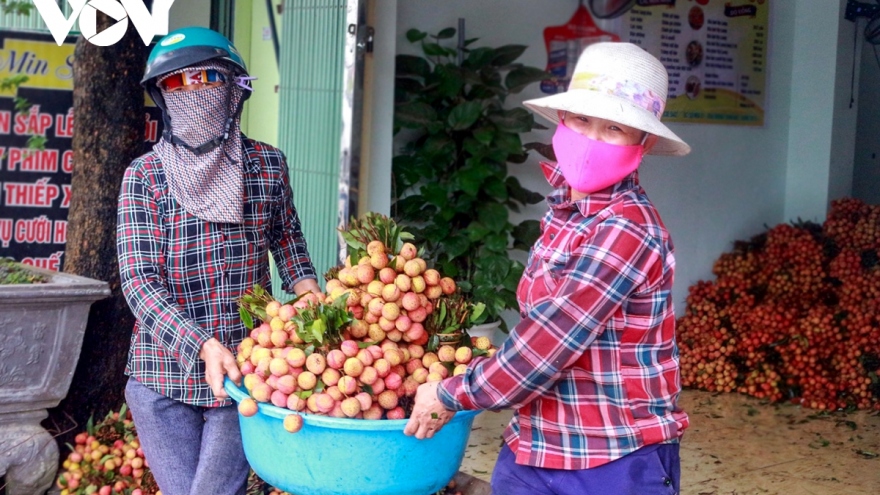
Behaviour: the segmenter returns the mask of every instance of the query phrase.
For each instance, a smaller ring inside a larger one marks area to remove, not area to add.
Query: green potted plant
[[[515,62],[527,48],[521,45],[469,48],[478,39],[469,39],[454,47],[443,46],[456,36],[456,29],[446,28],[434,36],[411,28],[406,39],[421,46],[424,56],[398,55],[396,60],[395,115],[395,135],[398,143],[403,143],[393,161],[393,195],[392,216],[414,234],[442,273],[458,280],[463,295],[474,303],[486,305],[480,323],[496,321],[506,330],[501,314],[505,309],[517,309],[515,291],[524,268],[522,263],[510,257],[510,249],[527,251],[539,234],[539,221],[527,220],[515,225],[510,221],[510,212],[545,199],[542,195],[526,189],[509,172],[508,165],[524,163],[529,154],[519,135],[543,127],[536,123],[531,113],[521,107],[505,108],[505,99],[534,83],[550,77],[545,71]]]

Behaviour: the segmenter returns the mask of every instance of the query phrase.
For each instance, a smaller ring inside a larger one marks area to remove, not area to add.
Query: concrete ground
[[[682,443],[682,466],[681,495],[880,495],[880,414],[865,412],[827,414],[790,404],[773,405],[738,394],[715,394],[687,389],[682,395],[681,406],[688,412],[691,424]],[[479,480],[489,481],[501,441],[501,434],[510,417],[510,411],[496,413],[485,412],[477,416],[460,471]]]

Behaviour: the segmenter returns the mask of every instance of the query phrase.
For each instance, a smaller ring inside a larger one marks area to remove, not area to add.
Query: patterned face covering
[[[243,147],[241,139],[238,109],[243,96],[243,90],[235,84],[227,83],[217,87],[183,91],[162,91],[173,134],[172,143],[164,137],[153,147],[162,160],[172,197],[190,214],[207,221],[223,223],[243,223]],[[161,79],[196,70],[215,70],[226,75],[225,80],[233,80],[227,68],[217,63],[208,62],[204,65],[182,69],[166,75]]]

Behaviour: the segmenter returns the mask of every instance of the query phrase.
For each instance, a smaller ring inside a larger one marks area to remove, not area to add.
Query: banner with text
[[[9,258],[28,264],[54,270],[62,269],[67,230],[67,214],[71,196],[71,175],[73,168],[72,138],[74,130],[72,101],[73,79],[72,69],[75,38],[71,37],[59,47],[49,35],[0,30],[0,81],[25,75],[28,79],[20,85],[16,94],[14,89],[0,90],[0,258]],[[161,134],[161,118],[158,108],[149,105],[145,110],[145,151],[151,148]],[[16,111],[16,97],[26,100],[31,108],[23,112]],[[39,136],[43,147],[28,148],[28,142],[32,136]],[[107,187],[119,188],[117,184],[107,184]]]

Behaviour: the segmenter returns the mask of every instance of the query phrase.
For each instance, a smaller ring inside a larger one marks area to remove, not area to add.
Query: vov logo
[[[174,0],[153,0],[152,12],[148,11],[142,0],[66,0],[72,9],[71,17],[65,18],[56,0],[33,0],[33,2],[58,45],[61,46],[73,27],[74,22],[78,19],[81,34],[91,43],[98,46],[110,46],[120,40],[127,30],[129,17],[145,45],[149,45],[155,35],[167,35],[169,22],[169,12]],[[97,34],[96,21],[99,10],[118,22]]]

